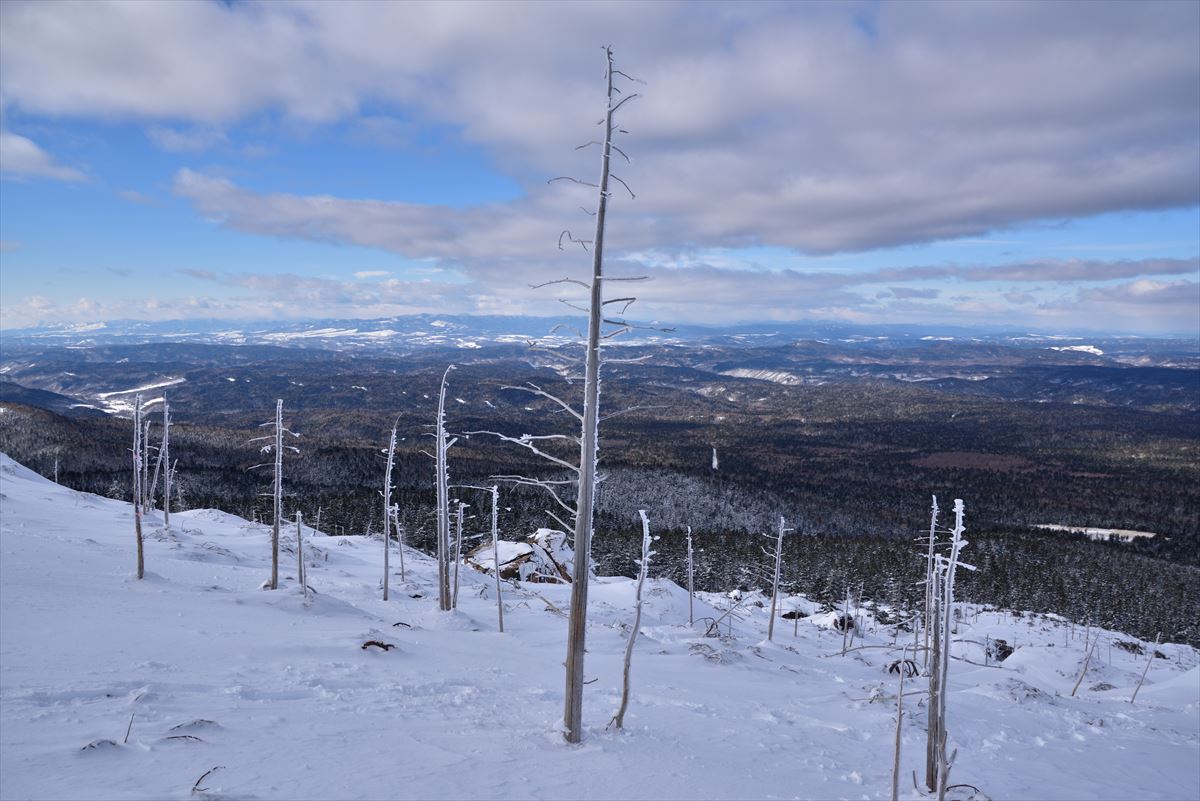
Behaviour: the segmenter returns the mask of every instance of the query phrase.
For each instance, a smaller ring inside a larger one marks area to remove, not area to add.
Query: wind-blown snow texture
[[[752,597],[731,638],[704,638],[702,618],[730,601],[714,594],[697,603],[697,630],[687,630],[687,593],[668,581],[652,581],[647,597],[625,732],[604,730],[619,700],[622,652],[632,614],[633,582],[620,578],[596,579],[590,604],[584,744],[567,747],[558,732],[562,695],[568,586],[540,584],[506,589],[506,634],[497,634],[490,577],[467,568],[457,614],[437,611],[434,561],[409,551],[409,583],[394,578],[392,602],[379,600],[379,542],[306,533],[314,598],[306,605],[296,585],[285,539],[279,592],[258,589],[269,573],[269,529],[211,509],[174,514],[170,533],[147,521],[147,578],[136,581],[130,505],[61,488],[0,456],[0,719],[0,795],[4,798],[889,798],[896,679],[885,668],[897,656],[882,648],[838,655],[842,636],[827,613],[777,626],[775,645],[764,644],[766,618]],[[1060,622],[965,609],[954,654],[982,663],[985,637],[1018,645],[1001,669],[953,661],[949,680],[948,729],[959,756],[951,776],[997,799],[1200,798],[1200,658],[1189,646],[1163,645],[1134,707],[1127,702],[1145,659],[1108,644],[1132,638],[1105,632],[1077,698],[1068,697],[1085,654],[1081,629],[1072,642]],[[919,798],[909,773],[922,765],[924,709],[913,696],[905,705],[902,798]],[[881,625],[865,641],[890,644],[891,630]],[[371,638],[398,646],[389,652],[360,647]],[[802,599],[785,599],[782,607],[819,611]],[[192,794],[195,779],[218,764],[218,769]]]

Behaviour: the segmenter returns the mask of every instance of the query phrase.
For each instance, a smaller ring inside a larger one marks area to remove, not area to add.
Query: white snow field
[[[775,626],[776,643],[765,644],[766,614],[751,598],[731,637],[708,637],[687,627],[687,594],[672,582],[652,581],[632,665],[632,696],[624,732],[604,729],[619,701],[622,654],[632,613],[632,580],[598,577],[590,596],[584,743],[568,747],[560,736],[567,586],[505,584],[505,634],[497,633],[494,591],[486,575],[464,569],[458,613],[437,612],[431,559],[409,550],[405,583],[393,553],[392,601],[380,601],[381,541],[305,533],[312,598],[306,603],[294,581],[293,533],[286,535],[279,591],[259,590],[269,571],[269,529],[211,509],[173,514],[170,532],[147,520],[146,579],[137,581],[130,505],[61,488],[2,456],[0,463],[0,795],[5,799],[759,798],[890,799],[896,680],[885,668],[898,654],[879,647],[843,655],[831,612]],[[1200,797],[1200,657],[1190,646],[1162,644],[1134,706],[1127,702],[1147,660],[1110,644],[1130,637],[1103,631],[1077,698],[1069,697],[1083,661],[1085,631],[1046,618],[964,608],[954,654],[982,664],[986,638],[1003,638],[1018,648],[999,668],[954,660],[949,677],[948,730],[957,758],[951,776],[954,799],[1195,799]],[[916,695],[906,699],[900,797],[921,798],[911,775],[924,765],[924,703]],[[893,632],[864,612],[867,645],[890,645]],[[729,602],[717,594],[696,602],[698,618]],[[361,648],[371,638],[396,645],[390,652]],[[816,606],[791,597],[782,608]],[[905,692],[925,687],[921,678],[909,681]]]

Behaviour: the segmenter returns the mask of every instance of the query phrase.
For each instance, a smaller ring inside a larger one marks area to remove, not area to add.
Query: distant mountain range
[[[74,348],[175,342],[222,345],[264,345],[327,350],[402,353],[429,346],[474,349],[491,344],[521,344],[533,339],[552,342],[567,342],[586,326],[584,317],[479,316],[471,315],[413,315],[371,319],[324,319],[301,321],[184,320],[156,322],[129,320],[79,324],[55,324],[3,331],[1,347],[8,355],[17,348],[57,346]],[[767,346],[802,340],[885,349],[943,342],[1004,345],[1080,353],[1131,364],[1200,367],[1200,344],[1194,339],[1065,334],[1018,330],[993,331],[951,326],[876,325],[868,326],[828,322],[769,322],[720,327],[641,323],[620,341],[633,344],[711,343],[732,346],[742,345]]]

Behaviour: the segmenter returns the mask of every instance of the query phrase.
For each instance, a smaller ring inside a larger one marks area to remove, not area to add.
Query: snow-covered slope
[[[703,637],[703,624],[688,630],[686,593],[666,580],[652,583],[633,663],[633,693],[624,733],[605,730],[620,693],[621,656],[632,614],[632,582],[600,577],[591,591],[585,743],[567,747],[556,730],[561,713],[567,587],[546,585],[506,586],[505,634],[496,632],[494,591],[485,575],[464,569],[459,612],[439,613],[432,598],[434,564],[417,552],[407,551],[408,582],[393,577],[393,601],[379,600],[381,541],[307,534],[309,581],[316,593],[307,603],[295,585],[292,533],[285,539],[284,587],[274,593],[258,589],[269,570],[269,530],[211,509],[175,514],[170,532],[149,521],[145,580],[136,581],[130,506],[61,488],[0,456],[0,798],[889,798],[896,681],[885,668],[897,655],[882,647],[840,655],[841,638],[827,613],[776,626],[776,643],[765,644],[765,613],[751,598],[729,637]],[[1200,798],[1200,659],[1189,646],[1163,645],[1134,706],[1127,702],[1146,660],[1110,644],[1131,638],[1104,631],[1078,697],[1069,697],[1083,658],[1083,632],[1052,620],[965,608],[955,655],[983,663],[983,642],[1000,637],[1018,648],[1000,667],[952,663],[948,723],[958,758],[951,778],[995,799]],[[910,775],[924,761],[923,704],[907,698],[901,797],[918,798]],[[867,616],[867,645],[890,645],[893,631]],[[696,617],[718,615],[727,598],[705,595]],[[371,638],[396,645],[390,652],[361,648]],[[801,599],[786,599],[784,608],[816,609]],[[951,797],[966,798],[975,791],[962,786]]]

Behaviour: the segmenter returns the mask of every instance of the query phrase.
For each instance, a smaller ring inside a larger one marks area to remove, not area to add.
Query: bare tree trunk
[[[623,673],[623,687],[620,705],[609,724],[622,730],[624,716],[628,706],[630,690],[630,674],[632,653],[639,632],[642,609],[643,586],[648,572],[648,567],[652,553],[650,549],[651,541],[648,519],[645,510],[639,510],[643,531],[642,552],[636,589],[635,602],[635,617],[625,651]]]
[[[936,495],[932,495],[932,509],[928,545],[925,584],[925,598],[924,667],[928,670],[930,651],[930,636],[929,625],[933,618],[931,611],[933,603],[933,566],[936,537],[936,528],[939,511]]]
[[[282,511],[282,454],[283,450],[282,437],[283,433],[282,414],[283,399],[277,399],[277,404],[275,424],[275,456],[273,498],[272,557],[271,590],[278,589],[278,565],[280,530],[280,522]]]
[[[931,620],[927,622],[927,632],[932,632],[928,654],[929,674],[929,700],[927,708],[926,779],[925,784],[930,793],[937,790],[937,760],[939,736],[939,726],[938,711],[940,707],[938,700],[939,679],[938,675],[941,663],[940,610],[938,587],[939,574],[935,572],[930,576],[931,586],[935,593],[931,597]]]
[[[1071,697],[1075,697],[1078,689],[1086,673],[1094,647],[1093,645],[1087,652],[1082,668],[1081,672],[1072,690]]]
[[[393,506],[391,512],[393,525],[397,533],[398,543],[398,550],[400,561],[400,573],[402,582],[406,580],[403,530],[400,523],[398,515],[398,506]]]
[[[1157,647],[1161,640],[1161,631],[1156,637],[1154,646],[1150,651],[1149,658],[1135,690],[1130,700],[1131,705],[1135,702],[1138,693],[1145,679],[1157,651]]]
[[[149,481],[149,437],[151,426],[151,421],[144,418],[144,431],[142,439],[142,473],[140,477],[142,493],[142,510],[150,509],[151,503]]]
[[[571,743],[579,743],[582,737],[582,707],[588,588],[594,505],[596,463],[598,456],[598,417],[599,401],[600,331],[602,323],[604,238],[612,146],[614,102],[612,48],[606,48],[606,72],[607,92],[596,221],[592,255],[592,278],[590,286],[589,322],[586,350],[584,400],[574,541],[574,560],[566,661],[564,717],[565,739]]]
[[[302,529],[302,514],[298,509],[295,514],[296,519],[297,565],[297,579],[301,586],[303,595],[306,600],[308,596],[306,577],[306,571],[303,554]]]
[[[396,443],[397,421],[394,425],[390,436],[383,494],[384,504],[384,520],[383,588],[383,600],[388,601],[389,579],[389,551],[390,539],[391,507],[392,474]]]
[[[848,640],[850,635],[850,631],[854,624],[854,619],[850,611],[851,607],[850,588],[847,586],[841,623],[843,632],[842,656],[845,657],[848,647]]]
[[[163,436],[160,454],[166,467],[164,476],[163,509],[164,528],[169,529],[169,523],[173,470],[170,458],[170,427],[171,423],[167,396],[164,392],[163,401],[164,406],[163,413]]]
[[[456,527],[456,538],[454,560],[453,589],[451,599],[452,608],[456,609],[459,587],[459,569],[461,561],[461,553],[463,534],[463,527],[464,523],[463,512],[468,505],[460,502],[457,504]]]
[[[904,685],[907,667],[904,660],[906,653],[906,647],[902,652],[902,656],[899,665],[899,689],[897,699],[897,717],[895,735],[892,786],[892,801],[898,801],[899,778],[900,770],[903,710]]]
[[[501,591],[500,564],[498,556],[498,487],[494,484],[491,488],[492,503],[491,512],[491,521],[495,578],[499,632],[504,633],[503,605]]]
[[[455,365],[449,365],[443,375],[439,397],[436,431],[437,448],[436,461],[437,530],[438,542],[438,578],[439,608],[443,611],[449,611],[451,607],[449,576],[449,548],[450,526],[448,512],[448,494],[447,437],[445,429],[445,400],[448,375]]]
[[[694,564],[692,534],[691,526],[687,526],[687,575],[689,599],[689,627],[694,626],[694,612],[693,608],[694,596],[693,571]]]
[[[142,470],[142,397],[139,393],[135,398],[133,461],[133,495],[137,558],[137,576],[139,580],[144,578],[144,552],[142,528]]]
[[[769,623],[768,628],[768,641],[773,641],[773,632],[778,605],[779,585],[781,566],[782,544],[785,527],[784,517],[780,516],[775,551],[775,560]]]

